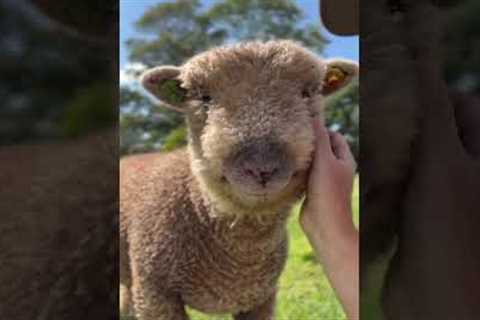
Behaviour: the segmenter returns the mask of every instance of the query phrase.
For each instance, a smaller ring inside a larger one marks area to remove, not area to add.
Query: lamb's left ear
[[[144,88],[158,99],[166,104],[166,106],[180,112],[184,112],[184,103],[186,99],[187,90],[181,87],[182,83],[178,76],[180,75],[181,69],[174,66],[163,66],[161,67],[157,67],[146,71],[141,77],[140,82]]]
[[[325,96],[329,95],[335,92],[349,84],[351,80],[358,76],[359,68],[357,63],[353,61],[349,60],[341,59],[329,59],[324,61],[326,68],[325,75],[322,84],[322,94]]]

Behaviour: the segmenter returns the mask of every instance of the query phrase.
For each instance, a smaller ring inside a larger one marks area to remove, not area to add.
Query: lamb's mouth
[[[266,199],[274,194],[267,192],[243,192],[243,194],[249,197],[261,199],[267,200]]]
[[[290,191],[295,189],[295,185],[299,183],[298,177],[301,176],[301,172],[295,172],[294,174],[282,181],[278,181],[273,185],[263,187],[240,183],[236,181],[232,181],[226,177],[222,177],[221,180],[225,183],[225,187],[228,188],[239,201],[243,201],[259,203],[265,203],[275,201],[289,195]]]
[[[238,185],[230,183],[231,190],[239,196],[258,200],[270,200],[275,198],[283,194],[288,187],[291,182],[286,182],[283,186],[279,186],[274,188],[264,188],[252,190],[252,188],[245,186]]]

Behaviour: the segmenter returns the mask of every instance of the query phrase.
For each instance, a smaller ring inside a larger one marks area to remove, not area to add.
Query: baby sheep
[[[188,130],[188,148],[168,153],[155,153],[126,157],[121,161],[120,184],[121,229],[120,244],[121,309],[123,313],[134,312],[140,320],[188,320],[184,305],[208,313],[232,313],[235,319],[273,319],[276,286],[287,256],[286,222],[291,207],[304,193],[314,145],[312,115],[322,112],[323,98],[349,83],[359,70],[355,63],[340,59],[323,60],[292,41],[247,42],[245,43],[212,49],[193,57],[180,67],[167,66],[154,68],[144,73],[141,82],[145,89],[170,107],[185,114]]]

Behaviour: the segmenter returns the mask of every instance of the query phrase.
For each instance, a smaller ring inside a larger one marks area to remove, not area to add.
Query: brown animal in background
[[[181,67],[159,67],[146,72],[141,81],[145,88],[173,108],[185,113],[188,127],[188,148],[165,154],[149,154],[127,157],[121,161],[120,177],[121,235],[120,244],[121,266],[121,307],[123,314],[133,310],[141,320],[158,319],[187,319],[184,305],[209,313],[232,313],[236,319],[272,319],[277,281],[283,268],[287,254],[286,220],[291,207],[303,194],[313,147],[312,115],[321,111],[324,96],[346,85],[358,71],[357,64],[343,60],[324,61],[292,41],[270,41],[265,43],[253,42],[213,49],[192,58]]]

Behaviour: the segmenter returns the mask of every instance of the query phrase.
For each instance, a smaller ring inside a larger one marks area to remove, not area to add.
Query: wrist
[[[336,238],[342,238],[357,232],[353,222],[352,212],[350,204],[345,206],[326,209],[320,209],[318,206],[315,208],[307,206],[302,209],[302,214],[300,222],[305,233],[314,235],[328,241],[333,240]]]

